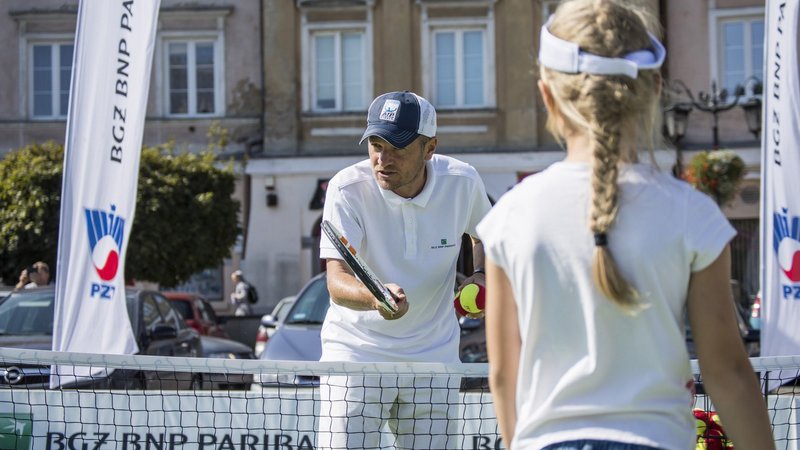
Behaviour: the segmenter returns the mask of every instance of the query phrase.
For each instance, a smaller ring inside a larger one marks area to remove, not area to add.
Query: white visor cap
[[[653,48],[638,50],[618,58],[600,56],[583,51],[577,44],[563,40],[551,34],[548,28],[553,19],[552,15],[541,29],[539,55],[539,61],[544,67],[566,73],[586,73],[598,75],[624,75],[636,80],[639,70],[651,70],[660,68],[664,62],[666,51],[663,45],[650,33],[648,33]]]

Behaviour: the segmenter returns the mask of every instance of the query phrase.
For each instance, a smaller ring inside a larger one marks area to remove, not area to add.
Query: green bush
[[[235,176],[231,167],[220,168],[216,156],[209,151],[200,154],[175,152],[171,146],[157,148],[144,148],[141,157],[135,216],[127,248],[126,278],[156,282],[165,287],[177,285],[198,271],[219,265],[227,256],[241,230],[238,223],[239,202],[233,199]],[[15,284],[21,269],[38,260],[46,261],[57,278],[56,258],[60,209],[63,148],[59,143],[48,142],[28,146],[8,154],[0,162],[0,275],[5,284]]]

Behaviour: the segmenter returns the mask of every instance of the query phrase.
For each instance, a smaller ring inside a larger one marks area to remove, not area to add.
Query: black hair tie
[[[603,232],[596,232],[598,233],[594,233],[594,236],[595,246],[599,247],[603,247],[607,246],[608,241],[607,238],[607,233]]]

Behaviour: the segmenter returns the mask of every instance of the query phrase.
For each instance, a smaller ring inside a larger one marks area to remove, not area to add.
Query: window
[[[467,109],[490,108],[495,106],[494,18],[493,5],[490,1],[473,10],[469,17],[453,17],[459,10],[449,9],[448,5],[429,3],[423,3],[422,30],[423,79],[424,95],[429,98],[437,109]]]
[[[166,95],[167,115],[174,116],[202,116],[219,115],[222,111],[222,101],[221,96],[222,88],[220,59],[218,55],[218,46],[215,40],[182,41],[166,41],[164,48],[166,75]]]
[[[68,110],[70,82],[73,56],[73,44],[62,43],[64,44],[31,44],[30,49],[30,109],[32,117],[42,119],[66,118]]]
[[[301,13],[301,47],[302,111],[327,114],[346,112],[366,112],[373,95],[372,27],[374,2],[361,0],[352,2],[350,6],[345,8],[336,7],[334,2],[322,2],[315,0],[296,0]]]
[[[321,31],[312,33],[311,44],[311,87],[312,111],[356,111],[365,110],[368,106],[368,93],[365,82],[367,67],[366,37],[364,31],[356,30],[348,31]]]
[[[715,78],[722,88],[726,88],[730,93],[738,85],[745,85],[749,78],[754,76],[761,80],[763,78],[764,38],[764,21],[763,8],[757,8],[757,14],[742,14],[751,12],[749,7],[747,11],[737,10],[717,12],[716,19],[716,30],[712,40],[716,41],[715,49],[718,54]]]
[[[486,105],[486,69],[485,31],[480,29],[468,29],[464,30],[443,30],[434,32],[434,54],[433,58],[435,71],[434,92],[434,104],[438,107],[481,107]]]
[[[154,294],[153,298],[162,316],[164,323],[175,328],[176,330],[180,330],[184,328],[185,324],[184,320],[176,309],[171,306],[169,301],[164,297],[160,295]]]

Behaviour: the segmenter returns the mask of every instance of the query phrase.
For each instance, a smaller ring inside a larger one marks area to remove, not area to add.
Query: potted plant
[[[731,203],[737,192],[746,170],[744,162],[733,150],[716,150],[714,151],[703,151],[695,155],[690,161],[685,170],[684,179],[697,189],[709,195],[721,206],[725,206]]]

